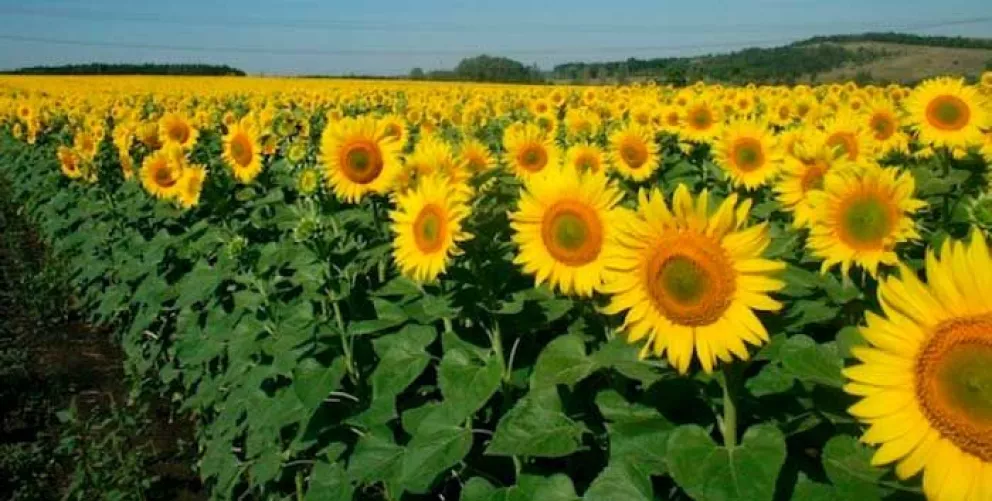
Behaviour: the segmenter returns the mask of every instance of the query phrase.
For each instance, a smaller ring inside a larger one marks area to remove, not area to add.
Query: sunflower
[[[833,114],[821,122],[821,126],[826,135],[826,144],[838,150],[849,162],[858,163],[867,163],[875,161],[874,153],[875,143],[864,121],[858,119],[857,115],[847,111],[842,111]]]
[[[751,190],[770,183],[780,170],[783,158],[777,146],[775,137],[765,124],[753,121],[739,121],[725,127],[721,140],[715,144],[714,158],[727,174],[734,186],[743,186]]]
[[[394,138],[384,135],[384,124],[368,117],[347,118],[328,126],[322,134],[321,143],[321,155],[325,170],[325,177],[339,199],[354,203],[360,201],[363,196],[372,193],[384,194],[392,187],[395,178],[401,168],[398,157],[401,146]]]
[[[185,149],[191,149],[196,142],[199,134],[197,129],[184,117],[175,113],[167,113],[158,121],[158,136],[159,142],[163,144],[171,142],[176,144]]]
[[[670,209],[657,189],[648,194],[643,191],[639,194],[638,217],[631,218],[620,238],[621,249],[612,276],[604,291],[613,295],[605,311],[610,315],[627,311],[624,326],[630,342],[648,339],[640,354],[667,355],[669,362],[681,373],[687,372],[695,353],[705,371],[711,372],[717,360],[729,362],[734,358],[749,359],[745,342],[756,346],[768,341],[769,335],[752,310],[777,311],[782,305],[767,295],[784,287],[784,283],[770,277],[784,268],[785,264],[760,257],[770,241],[766,223],[746,228],[750,202],[739,203],[736,194],[731,194],[711,216],[709,192],[703,191],[695,201],[684,184],[678,186]]]
[[[511,130],[507,130],[504,140],[504,147],[506,151],[506,163],[512,167],[515,174],[522,179],[526,179],[550,166],[558,166],[560,159],[560,153],[552,138],[537,126],[532,124],[527,124]]]
[[[156,151],[144,159],[140,174],[142,184],[147,191],[159,199],[172,199],[177,195],[181,187],[179,182],[183,175],[183,154],[178,144],[172,143]]]
[[[409,132],[404,118],[398,115],[392,114],[391,115],[387,115],[382,118],[383,127],[383,131],[386,136],[390,136],[394,138],[397,143],[402,147],[407,144],[409,137]]]
[[[535,275],[537,284],[547,283],[565,294],[588,296],[602,287],[610,266],[618,251],[616,236],[622,222],[620,209],[616,208],[623,195],[603,173],[581,172],[570,165],[546,170],[528,179],[522,192],[517,211],[510,215],[513,238],[521,250],[514,262],[522,266],[525,273]]]
[[[974,87],[968,86],[961,79],[939,78],[924,82],[914,90],[905,103],[913,128],[917,131],[919,139],[922,143],[939,147],[964,148],[982,143],[981,128],[988,126],[990,116],[983,98]]]
[[[722,118],[720,109],[709,100],[704,98],[695,98],[687,103],[682,114],[682,126],[680,135],[686,139],[697,142],[707,142],[719,136]]]
[[[404,275],[419,282],[433,281],[444,271],[453,256],[460,254],[457,244],[472,237],[463,230],[462,224],[469,214],[469,209],[466,203],[470,194],[459,185],[451,184],[448,179],[438,175],[432,175],[419,180],[416,188],[396,195],[396,210],[390,213],[394,234],[394,261]]]
[[[609,140],[609,158],[611,166],[623,176],[636,181],[642,181],[650,177],[659,168],[659,147],[655,140],[651,129],[635,124],[629,124],[611,134]]]
[[[231,168],[234,176],[239,182],[247,184],[251,182],[259,175],[262,170],[261,150],[257,134],[254,128],[246,124],[238,124],[231,127],[223,140],[224,148],[222,156],[227,165]]]
[[[203,166],[197,165],[193,165],[183,169],[181,178],[178,183],[178,188],[176,196],[180,206],[188,209],[198,205],[203,185],[206,175],[206,170]]]
[[[807,226],[812,220],[814,211],[810,203],[809,194],[824,188],[824,178],[828,172],[853,169],[853,164],[847,161],[843,154],[826,143],[826,135],[819,131],[808,130],[799,134],[792,148],[793,154],[786,156],[783,166],[782,175],[775,188],[778,193],[778,199],[785,209],[793,213],[793,224],[796,228]]]
[[[79,155],[73,150],[65,146],[60,146],[57,151],[57,157],[59,161],[61,170],[65,176],[71,179],[77,179],[82,177],[81,163],[82,161]]]
[[[848,411],[869,426],[861,441],[880,446],[871,461],[875,466],[896,462],[895,473],[904,481],[923,471],[923,491],[929,499],[940,501],[986,501],[992,498],[992,371],[988,370],[992,360],[992,258],[982,233],[973,231],[970,243],[945,241],[938,258],[931,250],[926,259],[927,284],[922,282],[913,271],[902,267],[899,278],[891,277],[880,282],[877,295],[884,314],[867,313],[861,332],[870,345],[852,348],[852,353],[860,363],[843,370],[849,381],[843,389],[861,399]]]
[[[566,156],[565,165],[573,168],[578,172],[584,172],[586,171],[594,173],[603,172],[605,159],[603,151],[597,146],[591,144],[581,143],[575,143],[566,150]]]
[[[424,177],[439,174],[445,176],[454,181],[460,181],[467,177],[461,168],[453,150],[448,143],[436,136],[427,136],[420,139],[411,155],[407,157],[407,167],[414,169],[416,177]]]
[[[300,172],[297,178],[297,188],[300,193],[306,195],[313,195],[319,188],[320,174],[316,169],[308,168]]]
[[[567,138],[570,140],[588,138],[596,134],[602,126],[602,120],[599,115],[587,109],[575,108],[569,108],[565,114],[564,120]]]
[[[461,144],[458,155],[460,162],[470,175],[476,175],[487,171],[491,169],[495,163],[495,161],[488,147],[479,140],[473,138],[467,140]]]
[[[824,180],[824,189],[809,194],[813,215],[808,247],[814,255],[823,260],[822,268],[823,272],[840,263],[843,274],[847,275],[852,265],[856,264],[876,277],[880,263],[894,265],[899,261],[894,251],[897,244],[919,238],[912,215],[916,211],[925,206],[924,202],[913,198],[915,183],[912,175],[895,168],[866,167],[858,172],[850,171],[829,173]]]
[[[864,120],[880,155],[895,152],[909,154],[909,136],[902,129],[902,120],[896,106],[886,99],[877,99],[869,102],[867,106]]]

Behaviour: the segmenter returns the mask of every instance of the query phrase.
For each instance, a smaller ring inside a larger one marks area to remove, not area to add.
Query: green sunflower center
[[[753,138],[741,138],[734,143],[733,152],[733,160],[738,169],[748,173],[761,167],[764,162],[764,158],[760,142]]]
[[[546,249],[553,259],[569,266],[577,267],[586,265],[596,260],[601,251],[603,243],[603,227],[600,219],[594,208],[583,202],[572,200],[562,200],[547,209],[541,228],[541,237]]]
[[[663,266],[658,276],[658,285],[672,298],[682,304],[690,305],[698,303],[704,296],[710,285],[710,277],[691,259],[681,256],[675,256],[668,260]]]
[[[875,244],[884,239],[890,231],[889,209],[883,201],[873,197],[853,201],[845,210],[842,223],[844,232],[853,242],[861,244]]]
[[[446,230],[446,223],[440,208],[435,205],[432,204],[424,206],[414,223],[414,239],[418,248],[423,252],[428,253],[432,253],[441,249],[443,245],[443,240]]]
[[[543,169],[548,162],[547,154],[544,149],[543,145],[537,144],[531,144],[524,148],[519,155],[519,161],[522,167],[527,170],[533,172],[537,172]]]
[[[361,149],[357,149],[349,152],[348,155],[348,164],[350,168],[356,171],[364,171],[369,167],[370,161],[370,156],[368,151]]]
[[[961,345],[946,353],[942,362],[936,372],[936,376],[949,404],[977,422],[992,424],[992,370],[989,369],[992,364],[992,346]]]
[[[368,184],[376,180],[384,169],[384,163],[381,152],[377,144],[371,141],[361,140],[346,146],[341,157],[342,163],[341,173],[351,181],[359,184]]]
[[[580,248],[586,242],[588,233],[588,228],[584,220],[576,214],[568,213],[563,213],[558,216],[553,223],[554,229],[555,241],[562,249],[573,250]]]
[[[966,102],[956,96],[948,95],[942,95],[931,100],[927,107],[926,112],[927,119],[930,124],[939,129],[952,131],[961,129],[967,125],[970,119],[970,110]]]

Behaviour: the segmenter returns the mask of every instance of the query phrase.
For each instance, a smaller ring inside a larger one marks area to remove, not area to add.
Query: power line
[[[534,31],[576,33],[650,33],[679,31],[697,33],[715,32],[726,33],[732,30],[753,31],[763,31],[776,28],[807,29],[816,27],[835,28],[839,25],[880,29],[926,29],[934,27],[991,22],[992,17],[976,17],[902,24],[885,24],[883,28],[878,28],[881,23],[856,20],[848,22],[792,23],[775,25],[761,24],[690,25],[682,23],[670,25],[647,24],[635,25],[603,24],[567,24],[516,22],[512,24],[433,22],[372,22],[360,20],[335,20],[325,21],[303,20],[274,20],[269,18],[235,17],[221,19],[200,17],[169,17],[158,14],[129,13],[72,8],[1,7],[0,12],[7,15],[70,19],[103,22],[151,23],[234,28],[279,28],[303,30],[435,32],[476,33],[481,31],[500,32],[529,32]]]

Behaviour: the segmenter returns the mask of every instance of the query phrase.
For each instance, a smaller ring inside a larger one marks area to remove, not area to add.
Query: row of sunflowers
[[[328,460],[335,478],[369,496],[368,483],[386,486],[375,493],[394,500],[404,493],[446,492],[452,482],[463,499],[484,499],[501,488],[547,494],[562,478],[546,475],[524,488],[528,475],[567,473],[563,498],[606,499],[614,483],[634,492],[624,499],[765,499],[822,495],[823,500],[921,494],[936,500],[992,500],[992,262],[985,232],[992,227],[992,72],[975,82],[940,77],[912,87],[839,85],[734,87],[701,83],[685,88],[648,84],[617,87],[520,86],[307,80],[142,78],[0,79],[0,124],[22,151],[48,151],[58,166],[57,185],[91,197],[95,190],[141,192],[149,212],[187,224],[230,216],[232,203],[250,203],[279,186],[281,200],[298,215],[273,239],[329,251],[317,241],[347,233],[351,211],[365,212],[372,222],[350,246],[369,249],[385,246],[370,266],[368,289],[344,289],[375,304],[375,321],[389,323],[396,310],[372,298],[403,283],[411,292],[449,298],[456,311],[420,323],[442,323],[445,337],[482,328],[489,350],[463,384],[475,387],[493,359],[501,374],[481,402],[458,414],[469,436],[463,450],[426,475],[404,459],[396,478],[366,471],[367,436],[392,435],[380,427],[398,422],[413,440],[388,438],[411,461],[434,461],[409,449],[454,432],[406,422],[408,416],[366,421],[351,454]],[[559,453],[534,449],[543,419],[550,428],[563,419],[590,434],[606,436],[601,473],[540,462],[539,457],[582,457],[578,446]],[[388,342],[371,341],[379,367],[366,371],[357,360],[354,331],[334,302],[325,317],[342,335],[343,373],[372,390],[370,413],[383,383],[376,376],[395,354]],[[565,300],[563,313],[522,324],[510,351],[494,313],[466,314],[489,295],[511,314],[526,293],[541,298],[542,309]],[[674,379],[697,383],[712,417],[689,416],[650,401],[651,388]],[[512,456],[515,484],[496,473],[463,483],[463,466],[486,454]],[[450,353],[474,352],[445,340],[433,361],[441,394],[437,407],[465,395],[444,379]],[[477,294],[471,280],[495,260],[506,284],[522,277],[526,287]],[[596,401],[598,416],[567,412],[583,384],[588,391],[619,392],[624,405]],[[810,468],[792,452],[801,436],[824,455],[854,433],[862,443],[843,442],[848,463],[835,455]],[[833,388],[847,413],[819,408],[819,387]],[[602,368],[637,382],[634,386],[588,378]],[[224,244],[228,255],[256,242],[242,231]],[[614,337],[635,349],[602,363]],[[820,420],[790,429],[796,405]],[[771,472],[737,462],[735,450],[767,462]],[[559,319],[603,326],[600,332],[580,334]],[[747,486],[720,484],[724,474],[754,476]],[[307,484],[314,493],[329,472],[312,469]],[[547,382],[576,392],[550,398],[542,392]],[[645,437],[616,435],[634,422],[645,426]],[[782,491],[783,462],[800,475]],[[419,372],[389,399],[410,391]],[[473,421],[494,423],[494,430],[473,429]],[[419,419],[447,421],[424,410]],[[787,419],[759,407],[780,407]],[[391,336],[418,337],[403,329]],[[705,396],[711,383],[720,394]],[[630,375],[651,370],[657,377]]]

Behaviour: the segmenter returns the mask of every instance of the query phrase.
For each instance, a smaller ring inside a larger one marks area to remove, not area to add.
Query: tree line
[[[159,64],[153,63],[129,64],[89,63],[87,64],[75,64],[52,66],[38,66],[28,67],[2,72],[6,74],[39,75],[151,75],[192,76],[245,76],[245,71],[226,65],[196,64]]]

